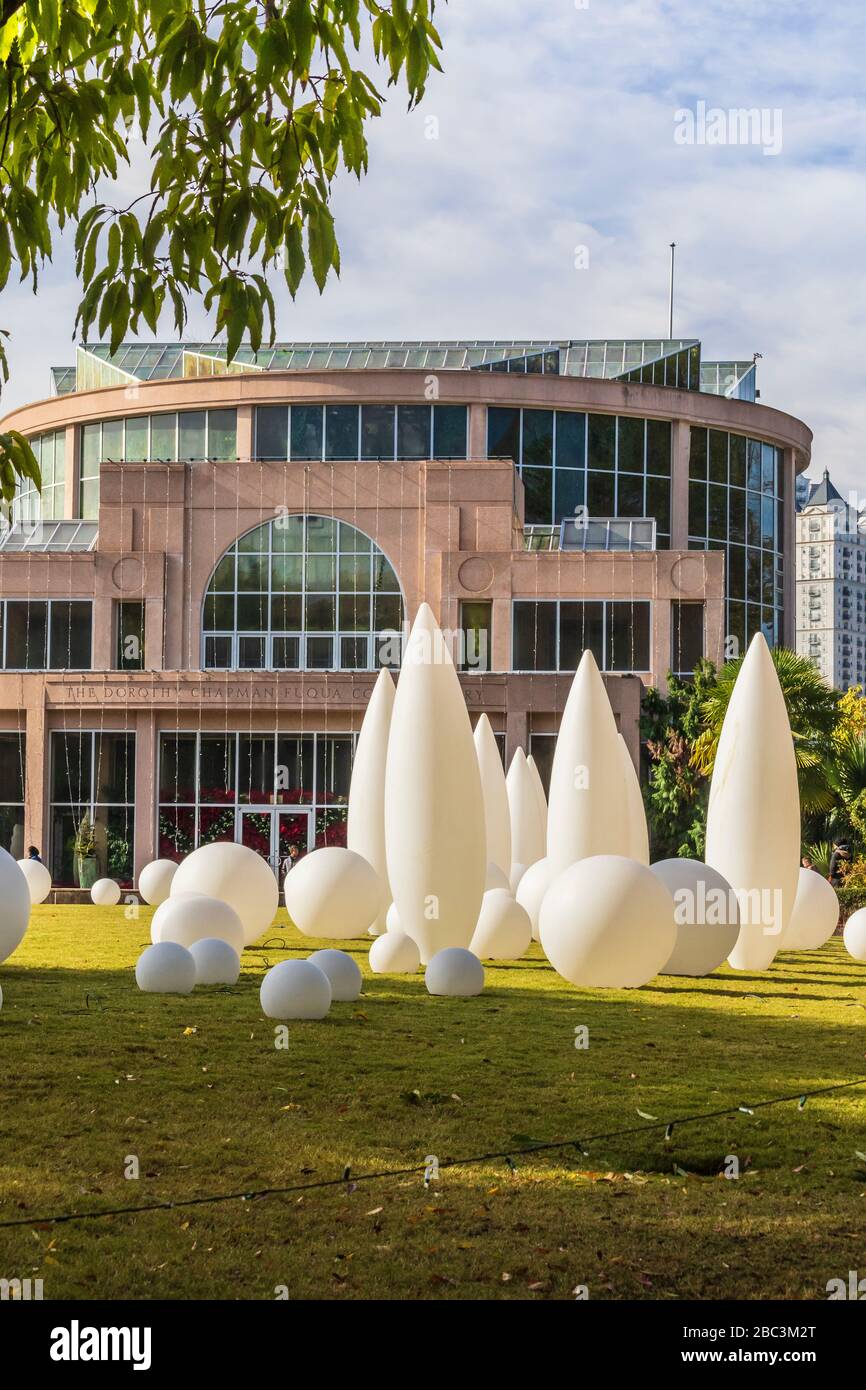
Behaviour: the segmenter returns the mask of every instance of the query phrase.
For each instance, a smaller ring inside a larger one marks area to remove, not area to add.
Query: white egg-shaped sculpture
[[[371,944],[368,957],[370,969],[376,974],[410,974],[416,972],[420,965],[420,954],[417,944],[408,936],[398,929],[390,928]]]
[[[121,890],[120,886],[115,880],[105,877],[95,881],[91,888],[90,893],[93,903],[100,906],[113,906],[120,902]]]
[[[145,903],[157,907],[169,897],[178,865],[176,861],[165,859],[157,859],[147,864],[141,871],[138,878],[138,892]]]
[[[343,847],[331,846],[314,850],[295,864],[285,881],[284,889],[286,908],[293,923],[306,936],[334,939],[348,939],[363,936],[374,921],[384,912],[386,895],[381,881],[372,866],[357,853]]]
[[[535,790],[544,837],[546,843],[548,812],[547,798],[539,771],[533,755],[529,754],[527,758],[527,764]]]
[[[672,953],[660,973],[698,977],[706,976],[723,964],[733,948],[739,932],[739,911],[737,897],[730,885],[716,870],[699,861],[685,858],[670,858],[651,865],[651,871],[664,885],[672,897],[676,939]]]
[[[718,870],[738,894],[741,928],[728,962],[737,970],[758,971],[767,970],[782,942],[798,889],[800,849],[800,802],[793,740],[783,695],[766,639],[759,633],[752,638],[731,694],[718,743],[709,795],[706,830],[705,862]]]
[[[52,887],[51,875],[46,865],[40,860],[25,858],[17,861],[27,882],[30,895],[31,905],[37,905],[45,902]]]
[[[498,745],[487,715],[482,713],[475,728],[474,739],[481,779],[484,806],[488,863],[496,864],[507,877],[512,858],[510,813],[504,768]]]
[[[327,976],[318,966],[309,960],[289,960],[274,966],[263,978],[260,990],[260,1001],[262,1010],[267,1017],[280,1020],[311,1020],[323,1018],[328,1012],[331,1002],[331,986]]]
[[[812,868],[801,868],[793,911],[784,935],[781,950],[808,950],[820,948],[833,936],[839,922],[839,902],[832,884]]]
[[[546,856],[529,867],[522,876],[515,895],[517,901],[526,911],[530,919],[532,936],[532,940],[539,941],[539,918],[542,900],[550,884],[552,875],[549,863]]]
[[[528,868],[525,864],[514,862],[512,864],[509,879],[509,888],[512,896],[516,895],[520,883]]]
[[[486,879],[486,832],[481,779],[464,695],[448,647],[428,605],[422,603],[406,643],[391,722],[387,762],[385,822],[389,880],[402,929],[418,943],[423,963],[446,946],[468,948],[478,917]]]
[[[426,968],[424,981],[430,995],[462,997],[469,997],[481,993],[484,985],[484,969],[478,957],[470,950],[459,948],[444,948],[432,957]]]
[[[180,863],[171,884],[171,896],[184,892],[193,892],[220,899],[234,908],[243,925],[245,945],[252,944],[272,922],[278,907],[279,893],[276,878],[268,862],[248,846],[232,842],[215,842],[196,849]]]
[[[843,930],[843,942],[848,953],[854,960],[866,962],[866,909],[858,909],[848,918]]]
[[[139,989],[145,992],[189,994],[196,984],[196,965],[192,954],[184,947],[174,942],[159,942],[146,948],[139,958],[135,968],[135,976]]]
[[[330,983],[332,1000],[340,1002],[351,1002],[357,1000],[361,992],[363,981],[361,970],[353,958],[345,952],[337,949],[324,949],[313,953],[308,959],[324,972]]]
[[[18,863],[5,849],[0,848],[0,963],[13,953],[26,933],[31,911],[31,895],[27,880]]]
[[[396,904],[392,902],[388,909],[386,916],[386,931],[400,931],[401,929]]]
[[[494,889],[501,889],[510,892],[510,881],[508,875],[494,862],[490,861],[487,866],[485,885],[485,893]]]
[[[630,849],[628,856],[649,867],[650,859],[648,825],[638,775],[626,743],[620,733],[618,738],[624,781],[626,814],[628,818],[628,833]]]
[[[387,872],[384,811],[385,779],[388,743],[395,691],[393,679],[389,671],[384,669],[378,675],[361,727],[353,760],[347,812],[347,848],[363,857],[376,872],[383,887],[386,906],[391,898]],[[386,929],[382,909],[368,929],[370,934],[377,935]]]
[[[512,857],[517,862],[530,865],[545,855],[545,828],[535,784],[523,749],[518,747],[512,759],[506,780],[511,826]]]
[[[542,947],[555,970],[573,985],[589,988],[633,988],[642,986],[659,973],[672,955],[676,939],[672,897],[661,881],[649,868],[622,856],[605,855],[583,858],[553,879],[543,899],[540,915],[540,936]]]
[[[205,937],[195,940],[188,949],[194,960],[196,969],[196,984],[209,985],[232,985],[238,982],[240,971],[240,957],[237,950],[223,938]]]
[[[516,960],[526,953],[532,939],[530,919],[525,909],[516,902],[509,891],[494,888],[484,894],[481,911],[470,949],[481,960]]]
[[[155,910],[151,923],[151,936],[153,941],[174,942],[189,949],[197,940],[218,938],[223,940],[240,956],[245,944],[244,928],[235,909],[224,900],[193,893],[173,894]]]

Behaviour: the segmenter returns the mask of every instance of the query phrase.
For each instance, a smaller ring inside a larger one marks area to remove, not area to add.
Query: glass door
[[[313,813],[310,807],[297,808],[243,807],[238,809],[237,841],[254,850],[268,860],[281,886],[286,874],[295,862],[306,854],[313,844]]]

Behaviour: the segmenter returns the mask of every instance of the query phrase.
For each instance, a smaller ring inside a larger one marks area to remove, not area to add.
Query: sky
[[[454,0],[436,6],[445,73],[432,75],[422,107],[407,114],[404,90],[390,88],[384,116],[370,125],[370,172],[361,182],[341,176],[333,195],[343,270],[320,297],[308,277],[294,305],[284,287],[278,294],[279,338],[652,337],[667,333],[669,242],[677,242],[674,335],[701,338],[705,359],[748,359],[758,351],[761,401],[802,418],[815,433],[811,477],[828,467],[838,487],[866,493],[866,395],[862,382],[866,304],[866,107],[862,94],[866,7],[825,0],[821,7],[796,0],[722,0],[714,4],[666,0]],[[48,394],[48,367],[74,362],[72,330],[78,296],[68,235],[43,273],[36,300],[27,287],[9,286],[0,297],[0,327],[10,330],[11,380],[0,401],[4,410]],[[763,126],[745,133],[726,114],[735,108],[760,111]],[[206,314],[194,304],[187,337],[211,337]],[[123,177],[127,190],[145,187],[144,167],[139,163]]]

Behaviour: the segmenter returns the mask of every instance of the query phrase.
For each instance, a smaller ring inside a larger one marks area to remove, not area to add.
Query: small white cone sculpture
[[[546,843],[548,812],[547,800],[542,781],[534,758],[531,753],[527,758],[527,765],[530,771],[537,795],[540,814],[542,819],[544,834]]]
[[[761,633],[753,638],[736,680],[722,728],[710,787],[706,834],[706,863],[719,871],[738,894],[741,929],[728,961],[735,970],[760,971],[767,969],[781,946],[797,893],[800,850],[800,803],[793,741],[785,703],[768,645]]]
[[[385,822],[388,875],[401,929],[416,941],[424,964],[440,951],[450,947],[468,949],[477,921],[486,882],[486,834],[481,777],[464,696],[449,652],[429,605],[421,604],[406,646],[392,714],[386,771]]]
[[[544,856],[545,848],[544,826],[536,791],[524,750],[519,746],[513,757],[506,781],[511,823],[511,847],[512,861],[529,867]]]
[[[621,734],[618,734],[625,786],[626,809],[630,847],[629,857],[647,866],[650,862],[648,825],[638,776],[626,743]]]
[[[390,902],[385,843],[384,798],[388,740],[395,693],[394,683],[390,672],[383,669],[379,674],[362,723],[353,762],[348,802],[346,847],[362,856],[376,871],[388,895],[385,901]],[[383,913],[376,918],[369,930],[371,935],[378,935],[386,929]]]
[[[482,714],[475,728],[474,739],[480,772],[485,812],[487,855],[488,862],[497,865],[508,878],[511,866],[511,825],[508,796],[504,771],[497,743],[486,713]]]
[[[479,918],[472,940],[470,949],[479,959],[516,960],[525,954],[531,942],[531,923],[527,911],[517,903],[509,892],[501,889],[494,889],[485,893]]]
[[[839,922],[839,903],[833,886],[814,869],[801,868],[794,908],[782,942],[781,950],[807,950],[821,948],[833,935]]]
[[[621,754],[615,718],[598,668],[591,651],[585,651],[576,672],[562,717],[553,760],[548,806],[547,854],[553,878],[580,859],[602,855],[632,857]]]

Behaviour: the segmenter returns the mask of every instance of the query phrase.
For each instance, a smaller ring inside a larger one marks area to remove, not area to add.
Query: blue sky
[[[321,297],[307,284],[293,306],[285,291],[278,297],[280,337],[655,336],[666,331],[668,242],[679,244],[675,334],[702,338],[706,357],[762,356],[759,379],[763,402],[802,417],[815,432],[813,476],[827,465],[840,487],[866,488],[862,459],[866,404],[862,381],[866,303],[866,111],[861,93],[866,11],[853,5],[731,1],[709,5],[673,0],[453,0],[436,15],[445,45],[443,77],[433,76],[422,109],[407,116],[402,92],[391,92],[385,114],[370,130],[370,174],[360,183],[342,178],[334,196],[344,269]],[[3,394],[4,407],[47,394],[47,366],[73,361],[71,333],[77,299],[68,239],[63,239],[35,302],[27,289],[10,287],[0,299],[0,326],[11,329],[12,382]],[[759,144],[685,145],[674,142],[674,112],[702,101],[711,108],[749,107],[781,112],[781,151],[767,156]],[[194,308],[189,336],[207,335],[205,317]],[[138,192],[144,175],[136,165],[123,181]],[[588,247],[588,267],[575,267],[577,247]]]

